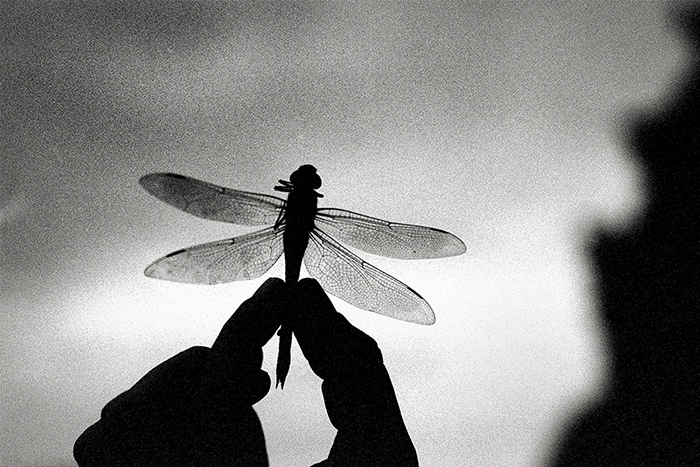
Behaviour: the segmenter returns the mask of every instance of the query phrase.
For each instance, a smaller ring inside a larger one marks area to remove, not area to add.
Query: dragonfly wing
[[[282,233],[284,229],[270,227],[260,231],[233,238],[190,247],[172,253],[156,261],[146,268],[145,274],[150,277],[179,282],[199,284],[215,284],[254,279],[268,271],[280,257],[283,251]]]
[[[426,325],[434,323],[435,317],[430,305],[415,291],[398,280],[376,268],[350,252],[317,227],[311,233],[304,260],[307,270],[322,286],[328,292],[359,308],[401,320]]]
[[[254,225],[273,224],[286,203],[283,199],[273,196],[230,189],[222,187],[189,177],[170,173],[154,173],[142,177],[139,182],[146,191],[161,200],[187,213],[206,219],[244,225]]]
[[[407,224],[395,223],[340,209],[330,208],[323,208],[318,210],[315,223],[329,235],[351,246],[373,254],[400,259],[420,259],[439,258],[460,255],[466,251],[466,247],[460,239],[449,232],[429,227]]]

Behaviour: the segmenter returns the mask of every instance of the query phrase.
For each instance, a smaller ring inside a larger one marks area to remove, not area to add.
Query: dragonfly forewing
[[[429,227],[408,224],[394,223],[349,211],[333,208],[323,208],[318,210],[316,221],[317,226],[330,236],[360,250],[377,255],[400,259],[421,259],[440,258],[459,255],[466,251],[466,247],[460,239],[446,231]]]
[[[187,213],[206,219],[242,225],[267,225],[274,224],[285,204],[284,200],[274,196],[235,190],[219,186],[189,177],[168,173],[154,173],[143,177],[138,181],[149,193],[163,201]]]
[[[322,286],[326,291],[359,308],[401,320],[425,325],[434,324],[435,316],[429,304],[415,291],[403,283],[366,262],[349,251],[324,232],[317,228],[312,231],[304,259],[307,270]]]
[[[150,277],[172,281],[197,284],[215,284],[254,279],[259,277],[271,268],[283,253],[283,226],[276,229],[272,227],[230,239],[193,246],[172,253],[154,262],[145,270],[145,274]]]

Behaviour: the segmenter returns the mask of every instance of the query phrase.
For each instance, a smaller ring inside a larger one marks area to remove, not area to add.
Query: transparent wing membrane
[[[431,307],[421,296],[408,286],[364,261],[343,247],[318,228],[312,231],[304,259],[307,270],[322,286],[326,291],[359,308],[401,320],[426,325],[434,323],[435,317]]]
[[[442,230],[416,225],[394,223],[345,210],[332,208],[323,208],[318,210],[315,224],[328,235],[349,245],[372,254],[400,259],[420,259],[439,258],[460,255],[466,251],[466,247],[462,241],[454,235]]]
[[[145,274],[150,277],[179,282],[198,284],[215,284],[254,279],[268,271],[283,253],[283,243],[282,239],[283,227],[276,229],[270,227],[259,231],[230,239],[190,247],[172,253],[154,262],[145,270]]]
[[[285,203],[283,199],[273,196],[230,189],[222,187],[192,178],[176,174],[164,173],[157,173],[143,176],[139,181],[143,188],[159,199],[187,213],[206,219],[243,225],[256,225],[273,224],[276,220]]]

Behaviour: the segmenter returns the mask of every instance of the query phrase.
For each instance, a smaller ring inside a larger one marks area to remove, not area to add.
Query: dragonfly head
[[[289,181],[283,180],[279,180],[280,186],[276,186],[274,190],[288,192],[295,189],[308,190],[312,191],[320,188],[322,182],[315,167],[311,165],[303,165],[291,174]],[[323,195],[319,193],[314,193],[319,197],[323,197]]]
[[[290,182],[296,187],[314,189],[319,189],[322,183],[320,176],[317,173],[317,169],[311,165],[302,165],[290,175]]]

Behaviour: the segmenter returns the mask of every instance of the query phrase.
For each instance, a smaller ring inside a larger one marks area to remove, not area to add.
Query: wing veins
[[[310,233],[317,252],[308,249],[305,261],[308,270],[322,285],[328,292],[360,308],[397,319],[422,324],[432,324],[435,316],[426,300],[407,285],[358,257],[333,240],[328,234],[317,228]],[[342,272],[337,270],[327,275],[323,268],[335,269],[335,265],[349,267],[354,273],[354,277],[345,277],[349,282],[360,280],[364,287],[333,280],[336,275],[342,276]]]
[[[318,210],[316,221],[333,237],[361,250],[374,254],[402,259],[424,259],[448,257],[462,254],[466,249],[463,243],[454,235],[446,231],[430,227],[417,225],[391,222],[353,212],[335,208],[323,208]]]
[[[276,229],[272,227],[230,239],[196,245],[173,252],[157,260],[147,267],[145,272],[147,276],[184,283],[215,284],[243,280],[255,279],[269,270],[277,261],[283,252],[282,232],[284,227]]]
[[[145,190],[162,201],[176,208],[195,216],[211,220],[244,225],[255,225],[272,224],[284,206],[285,200],[274,196],[226,188],[193,178],[171,173],[154,173],[142,177],[139,182]]]

